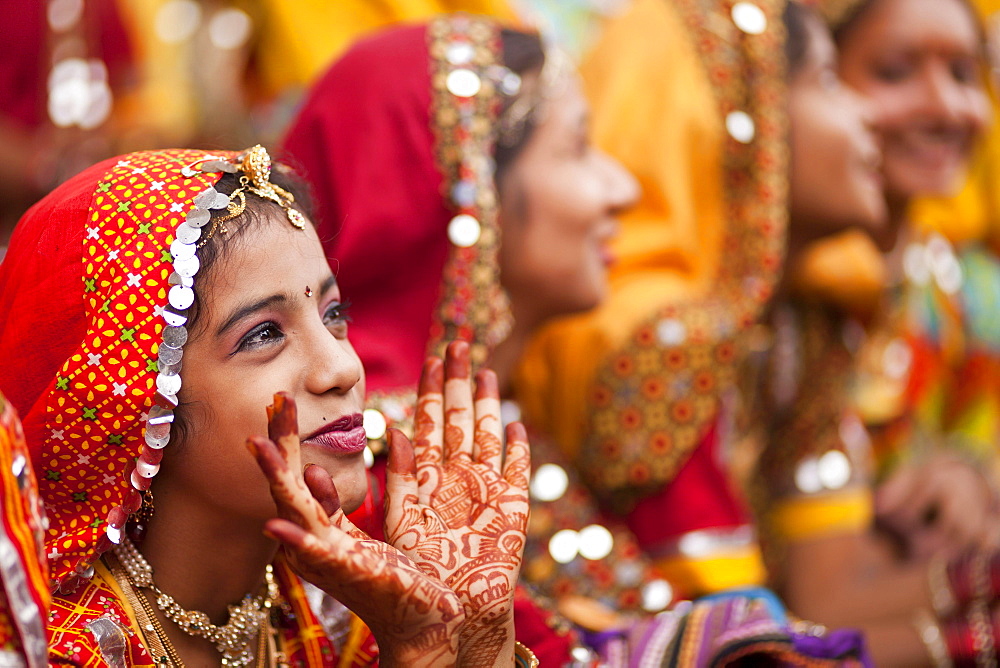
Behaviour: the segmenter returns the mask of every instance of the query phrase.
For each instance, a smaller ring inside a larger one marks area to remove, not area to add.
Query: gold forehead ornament
[[[270,181],[271,159],[266,149],[258,144],[238,155],[234,162],[226,163],[219,171],[242,173],[239,177],[239,187],[230,194],[226,213],[212,220],[211,228],[198,245],[199,248],[209,241],[217,231],[228,234],[225,222],[242,214],[246,207],[246,192],[252,193],[262,198],[273,202],[282,208],[292,226],[300,230],[305,229],[306,220],[302,213],[293,206],[295,199],[291,193]]]

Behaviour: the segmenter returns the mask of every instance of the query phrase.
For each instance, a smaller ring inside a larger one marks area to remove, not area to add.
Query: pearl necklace
[[[189,635],[204,638],[213,643],[222,655],[222,666],[238,668],[249,666],[253,660],[251,645],[279,596],[278,587],[273,575],[273,568],[268,564],[265,575],[267,594],[253,597],[246,595],[239,605],[229,606],[229,620],[223,627],[212,624],[205,612],[185,610],[170,596],[158,588],[153,581],[153,569],[129,539],[123,538],[121,543],[114,548],[114,552],[135,587],[151,589],[156,595],[155,603],[160,610],[183,631]]]

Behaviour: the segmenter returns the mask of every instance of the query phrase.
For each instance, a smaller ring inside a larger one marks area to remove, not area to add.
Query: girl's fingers
[[[473,448],[473,459],[488,466],[495,471],[500,472],[502,457],[502,426],[498,383],[496,375],[492,370],[484,369],[476,374],[475,404],[475,428]]]
[[[417,468],[413,447],[408,438],[401,431],[391,428],[387,433],[389,449],[387,468],[386,493],[387,517],[390,509],[402,503],[410,496],[414,502],[418,497]]]
[[[341,532],[357,540],[373,540],[370,536],[360,529],[355,526],[341,508],[329,517],[330,525]]]
[[[279,481],[289,473],[286,461],[281,456],[275,443],[270,439],[258,436],[252,436],[247,439],[246,444],[247,449],[254,457],[268,481],[272,483]]]
[[[443,399],[444,385],[444,364],[439,358],[429,357],[425,363],[420,383],[417,410],[415,417],[414,453],[421,503],[428,503],[439,483],[443,452],[442,444],[444,425]]]
[[[387,469],[384,528],[387,542],[403,550],[413,549],[422,532],[413,532],[414,524],[419,524],[422,515],[419,511],[413,512],[419,501],[419,493],[413,449],[408,439],[399,430],[391,430],[389,436],[389,458]]]
[[[267,537],[282,543],[289,549],[298,551],[315,548],[316,544],[316,539],[298,524],[282,518],[274,518],[267,521],[264,526],[264,532]]]
[[[272,406],[268,407],[268,434],[270,439],[277,444],[280,453],[288,463],[291,469],[297,471],[301,469],[301,462],[298,433],[297,408],[294,400],[286,391],[274,394]]]
[[[444,435],[444,460],[446,464],[452,458],[464,457],[472,458],[474,427],[474,415],[471,382],[471,365],[469,345],[466,341],[456,340],[449,344],[446,351],[445,366],[444,411],[445,420]]]
[[[506,457],[504,461],[502,474],[504,479],[526,495],[528,491],[528,483],[530,475],[530,450],[525,429],[521,423],[515,422],[508,425],[506,429],[507,448]]]
[[[328,517],[341,508],[338,493],[331,477],[321,466],[311,464],[306,467],[303,476],[306,486],[324,513],[324,524],[328,524]]]

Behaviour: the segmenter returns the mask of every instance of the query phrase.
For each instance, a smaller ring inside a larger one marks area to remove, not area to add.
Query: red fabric
[[[750,517],[745,505],[732,490],[730,482],[719,459],[718,449],[720,440],[717,426],[713,426],[671,483],[656,494],[643,498],[624,520],[644,550],[652,549],[691,531],[720,528],[733,528],[750,523]]]
[[[0,385],[23,415],[25,432],[50,524],[45,541],[52,583],[64,593],[73,591],[98,555],[112,544],[105,530],[138,508],[139,496],[128,475],[136,457],[160,457],[144,443],[144,415],[155,402],[157,368],[155,362],[164,324],[156,309],[166,305],[170,266],[169,243],[196,195],[218,180],[218,173],[183,174],[183,167],[206,156],[200,151],[178,150],[134,153],[100,163],[70,180],[34,207],[20,220],[0,274],[0,351],[11,360],[0,367]]]
[[[45,416],[43,410],[32,410],[61,365],[78,345],[86,329],[82,292],[83,268],[80,259],[85,225],[97,181],[118,159],[114,158],[101,162],[82,172],[61,186],[56,196],[46,197],[27,212],[21,221],[44,220],[44,225],[19,224],[13,233],[8,252],[0,266],[0,354],[4,361],[0,368],[0,389],[22,416],[28,444],[42,443]]]
[[[448,249],[446,226],[450,217],[441,192],[442,176],[435,164],[430,112],[431,88],[425,27],[421,26],[392,29],[357,44],[316,83],[283,143],[286,159],[311,181],[317,202],[316,225],[346,300],[352,300],[350,338],[365,365],[368,391],[383,391],[415,386],[421,369]]]

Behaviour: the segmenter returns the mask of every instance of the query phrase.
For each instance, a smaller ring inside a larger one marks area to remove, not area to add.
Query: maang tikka
[[[271,160],[266,148],[258,144],[236,157],[237,163],[225,163],[220,166],[221,171],[232,173],[241,172],[239,179],[239,187],[230,194],[227,213],[212,220],[212,226],[198,245],[199,249],[212,238],[217,230],[223,234],[229,233],[224,223],[242,214],[246,208],[246,191],[273,202],[282,208],[293,227],[302,230],[306,225],[306,220],[302,213],[293,207],[295,199],[292,194],[279,186],[270,182]]]

